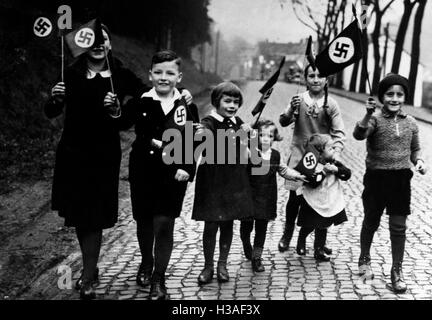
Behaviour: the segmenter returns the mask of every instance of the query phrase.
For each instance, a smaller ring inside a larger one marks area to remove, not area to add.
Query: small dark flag
[[[306,147],[304,154],[302,158],[298,164],[294,169],[301,173],[302,175],[306,176],[307,180],[311,180],[310,179],[312,175],[315,171],[315,169],[318,165],[319,153],[315,148],[310,147]]]
[[[285,56],[284,56],[281,61],[279,66],[277,70],[268,80],[264,85],[259,91],[262,95],[260,99],[255,107],[252,111],[252,115],[254,116],[257,114],[262,112],[265,106],[267,101],[271,94],[273,90],[273,86],[277,83],[281,70],[285,62]]]
[[[321,53],[317,55],[315,62],[320,74],[325,77],[340,72],[346,67],[356,62],[362,58],[361,30],[360,30],[357,19],[356,19],[342,31]]]
[[[316,70],[315,59],[315,58],[312,51],[312,36],[309,36],[309,37],[305,54],[308,62],[311,66],[314,71]]]
[[[73,57],[77,57],[82,54],[86,52],[92,48],[101,44],[104,42],[101,24],[99,19],[94,19],[81,26],[75,30],[67,34],[65,37],[66,42],[70,50]]]

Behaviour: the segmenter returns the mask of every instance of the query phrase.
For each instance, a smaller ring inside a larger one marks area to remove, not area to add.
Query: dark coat
[[[133,216],[135,220],[145,219],[157,215],[162,215],[175,218],[180,215],[188,181],[180,182],[174,179],[178,168],[186,171],[190,176],[189,181],[193,181],[196,166],[193,155],[193,137],[192,122],[196,121],[196,105],[188,106],[183,98],[176,100],[173,108],[166,116],[163,111],[160,102],[147,97],[132,99],[127,103],[125,117],[130,120],[130,124],[134,124],[136,137],[130,154],[129,169],[129,178],[131,193]],[[166,164],[163,159],[164,148],[168,143],[162,148],[153,147],[150,140],[154,139],[162,141],[163,133],[168,129],[176,129],[181,139],[182,159],[178,163]],[[186,138],[191,144],[191,148],[186,151]],[[177,121],[185,115],[186,124]],[[188,125],[192,132],[187,132]],[[188,152],[188,159],[185,158]]]
[[[244,219],[253,215],[253,210],[251,192],[248,174],[248,165],[237,162],[236,164],[209,164],[207,163],[199,165],[197,172],[197,176],[195,188],[195,197],[192,218],[196,220],[209,221],[228,221],[238,219]],[[236,117],[236,124],[228,124],[224,122],[220,122],[211,116],[207,116],[201,122],[205,127],[213,132],[215,139],[214,150],[213,154],[217,160],[218,151],[216,147],[218,144],[216,131],[217,129],[238,131],[243,122],[240,118]],[[239,159],[239,144],[237,140],[237,159]],[[224,154],[227,155],[227,149]]]
[[[60,216],[65,217],[65,225],[83,228],[98,229],[111,227],[116,223],[118,214],[118,187],[121,150],[119,132],[122,126],[121,118],[114,119],[110,116],[103,104],[104,96],[111,90],[109,78],[103,78],[99,75],[92,79],[86,79],[86,61],[82,58],[65,71],[66,96],[64,104],[56,104],[51,98],[45,106],[45,113],[50,118],[56,117],[65,111],[64,128],[57,150],[52,193],[52,209],[58,211]],[[126,95],[133,96],[143,91],[143,86],[140,80],[130,71],[121,67],[120,61],[115,60],[112,77],[119,100],[122,101]]]
[[[263,160],[263,163],[256,165],[250,164],[249,172],[254,208],[254,219],[273,220],[277,217],[277,197],[278,193],[277,188],[277,174],[280,164],[281,159],[280,154],[276,149],[272,149],[270,160]],[[252,175],[250,170],[254,167],[260,167],[261,165],[270,166],[269,171],[264,175]]]

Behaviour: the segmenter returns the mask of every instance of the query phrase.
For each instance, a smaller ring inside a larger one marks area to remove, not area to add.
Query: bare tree
[[[317,1],[309,0],[304,1],[296,0],[292,0],[292,4],[294,12],[299,21],[312,30],[317,34],[318,41],[318,51],[323,50],[329,42],[330,36],[338,34],[338,24],[341,18],[344,14],[347,1],[345,0],[328,0],[325,5],[323,1],[317,4]]]
[[[401,59],[405,37],[409,22],[412,11],[417,1],[404,0],[404,10],[399,26],[395,42],[395,46],[393,59],[392,63],[391,72],[398,73]]]
[[[408,103],[413,104],[416,84],[418,70],[418,66],[420,57],[420,39],[422,26],[422,22],[425,8],[426,4],[426,0],[416,0],[419,4],[415,17],[414,22],[413,36],[412,40],[411,59],[410,71],[408,81],[409,79],[410,90],[410,94],[407,101]]]
[[[374,65],[373,76],[372,89],[372,93],[377,93],[378,84],[380,79],[381,71],[380,61],[381,61],[380,47],[379,38],[380,40],[381,31],[382,19],[386,11],[388,10],[395,0],[391,0],[382,8],[380,7],[380,3],[384,2],[379,0],[373,0],[372,3],[374,7],[373,11],[375,15],[375,23],[374,30],[372,34],[372,40],[374,52]]]

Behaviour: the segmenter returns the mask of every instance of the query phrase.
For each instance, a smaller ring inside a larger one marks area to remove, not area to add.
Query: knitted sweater
[[[353,133],[354,139],[361,140],[367,139],[367,148],[366,167],[369,169],[375,169],[394,170],[407,169],[411,167],[411,162],[415,164],[420,156],[420,147],[418,126],[415,119],[401,110],[395,117],[383,109],[375,115],[372,115],[367,127],[362,127],[359,121],[356,125]]]

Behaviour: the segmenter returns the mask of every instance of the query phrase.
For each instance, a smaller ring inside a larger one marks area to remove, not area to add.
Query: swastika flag
[[[65,37],[66,42],[74,58],[86,52],[95,46],[103,43],[103,36],[102,31],[101,24],[99,19],[94,19],[81,26],[75,30],[67,34]]]
[[[260,99],[255,107],[252,111],[252,115],[254,116],[259,113],[262,112],[265,106],[267,101],[271,94],[273,90],[273,86],[275,85],[278,80],[281,70],[285,62],[285,56],[284,56],[281,61],[279,66],[277,70],[268,80],[264,85],[259,91],[262,95]]]
[[[346,67],[356,62],[362,58],[361,30],[360,29],[356,18],[352,23],[345,28],[321,53],[317,55],[315,63],[321,75],[325,77],[340,72]]]
[[[319,152],[314,148],[310,147],[306,147],[304,154],[302,158],[298,164],[294,169],[306,176],[307,179],[310,180],[310,178],[314,172],[316,167],[317,167],[319,158]]]

